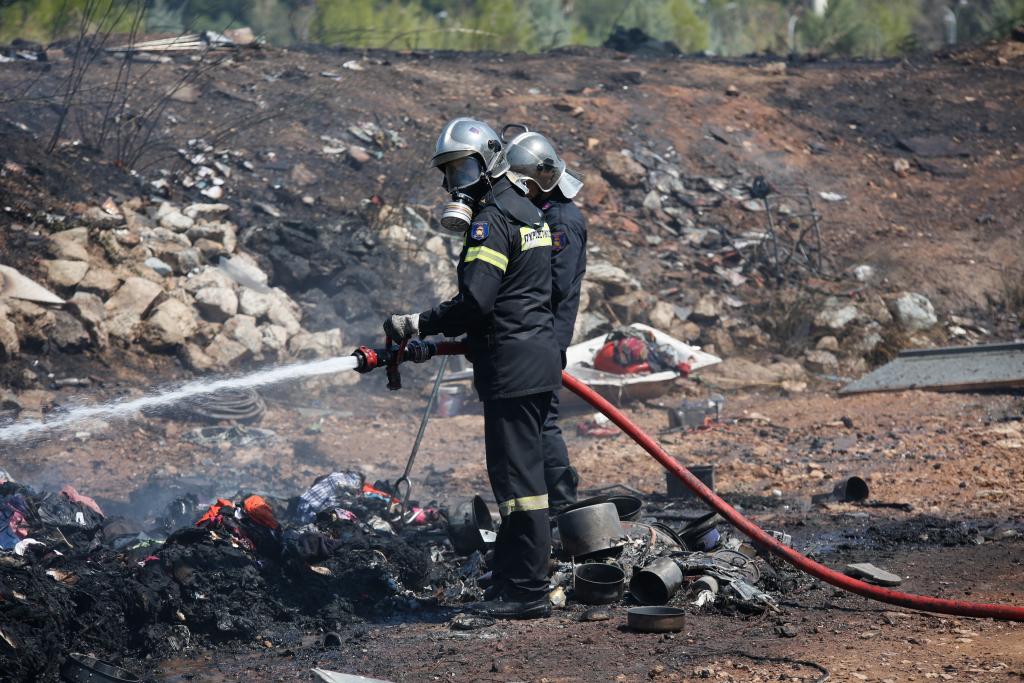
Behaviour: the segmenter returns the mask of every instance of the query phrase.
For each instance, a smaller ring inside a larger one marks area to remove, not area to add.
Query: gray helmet
[[[564,160],[560,159],[552,143],[546,137],[536,132],[528,131],[519,134],[506,144],[496,158],[490,171],[491,177],[498,178],[504,175],[514,184],[524,191],[529,192],[525,180],[530,179],[544,192],[550,192],[557,186],[566,198],[571,199],[578,193],[583,184],[580,176],[567,169]]]
[[[436,148],[430,164],[434,167],[439,167],[454,160],[478,154],[485,170],[489,167],[501,146],[499,137],[491,127],[478,120],[463,117],[454,119],[447,123],[437,139]]]

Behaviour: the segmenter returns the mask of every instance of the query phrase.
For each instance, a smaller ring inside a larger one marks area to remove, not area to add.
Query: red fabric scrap
[[[254,495],[247,498],[243,501],[243,508],[245,512],[254,522],[271,529],[277,529],[279,525],[274,516],[273,510],[270,506],[261,496]]]
[[[68,498],[73,502],[81,504],[94,511],[102,517],[106,516],[93,498],[78,493],[76,489],[70,485],[66,485],[61,489],[60,493]]]
[[[216,503],[210,506],[207,512],[196,522],[196,526],[202,526],[206,523],[211,523],[216,521],[217,517],[220,517],[222,508],[229,508],[234,509],[234,505],[230,500],[222,499],[218,499]]]
[[[376,498],[391,504],[399,504],[401,503],[400,499],[394,498],[387,492],[376,488],[369,484],[364,484],[362,488],[362,493],[365,497]]]

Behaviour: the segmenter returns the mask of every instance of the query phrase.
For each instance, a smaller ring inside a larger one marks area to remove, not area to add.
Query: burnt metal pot
[[[566,506],[559,511],[563,513],[582,508],[602,503],[609,502],[610,497],[606,495],[599,495],[575,502]]]
[[[449,517],[449,537],[456,553],[464,556],[472,554],[476,550],[484,550],[486,543],[480,531],[494,532],[493,522],[488,505],[478,494],[472,500],[460,503]]]
[[[608,501],[615,505],[620,521],[634,521],[640,518],[643,508],[643,501],[639,497],[628,495],[614,495],[608,497]]]
[[[91,656],[78,653],[69,653],[62,666],[60,672],[61,678],[68,683],[138,683],[141,679],[134,674],[124,669]]]
[[[621,543],[624,533],[614,504],[607,502],[581,507],[561,513],[557,519],[559,534],[564,552],[571,557],[586,557],[599,553],[612,551],[621,549]]]
[[[591,563],[577,566],[574,571],[574,593],[577,600],[588,604],[597,605],[608,604],[619,601],[622,597],[624,591],[625,573],[617,564]]]
[[[670,632],[683,630],[686,625],[686,612],[680,608],[666,607],[638,607],[627,610],[627,624],[630,629],[643,632]]]
[[[706,551],[714,547],[718,540],[717,525],[722,520],[718,513],[713,511],[689,522],[681,528],[679,535],[687,549]]]
[[[865,480],[857,476],[852,476],[837,483],[832,492],[813,495],[812,502],[816,504],[821,504],[834,501],[839,502],[859,502],[865,500],[869,497],[870,490],[868,485]]]
[[[683,574],[676,562],[670,558],[663,557],[655,560],[642,569],[633,572],[629,588],[632,595],[643,605],[662,605],[668,602],[679,589],[683,581]]]

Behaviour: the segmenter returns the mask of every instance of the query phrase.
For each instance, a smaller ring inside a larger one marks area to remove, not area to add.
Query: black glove
[[[419,314],[393,314],[383,322],[383,328],[387,336],[396,343],[400,343],[412,337],[418,333]]]

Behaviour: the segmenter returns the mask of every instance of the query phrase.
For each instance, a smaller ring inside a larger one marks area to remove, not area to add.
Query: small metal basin
[[[558,531],[565,554],[570,557],[582,558],[599,554],[608,554],[621,551],[624,534],[615,506],[609,501],[577,508],[561,513],[557,518]]]
[[[643,502],[639,497],[628,495],[616,495],[608,497],[608,501],[614,504],[621,521],[634,521],[640,518],[643,508]]]
[[[618,565],[599,563],[590,563],[577,566],[574,571],[574,594],[577,600],[588,604],[599,605],[616,602],[623,597],[625,573]]]
[[[627,624],[630,629],[643,632],[651,632],[655,633],[680,631],[684,629],[686,624],[685,618],[686,614],[683,609],[671,607],[637,607],[627,610]]]

